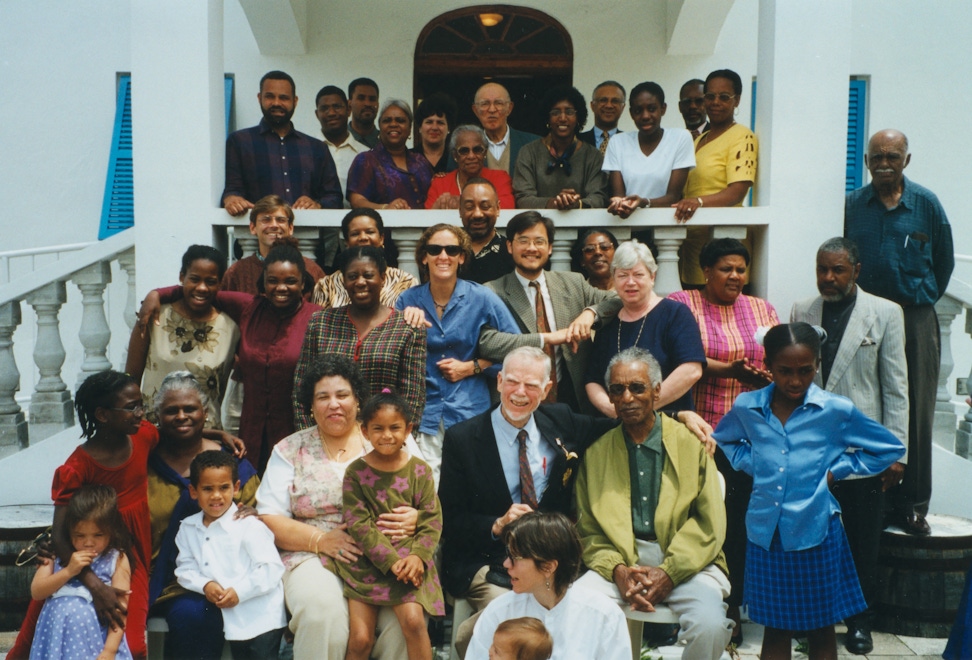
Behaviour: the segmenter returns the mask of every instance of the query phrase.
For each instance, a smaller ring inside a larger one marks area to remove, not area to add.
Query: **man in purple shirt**
[[[276,194],[298,209],[342,208],[343,195],[333,159],[323,142],[295,130],[291,120],[298,100],[293,79],[283,71],[270,71],[262,77],[258,97],[264,117],[257,126],[232,133],[227,139],[225,188],[222,195],[222,205],[230,215],[239,216],[253,207],[253,202],[267,195]]]

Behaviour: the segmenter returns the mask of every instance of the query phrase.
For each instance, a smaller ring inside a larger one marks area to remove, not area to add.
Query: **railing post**
[[[961,304],[949,295],[944,295],[935,305],[935,310],[939,320],[941,344],[941,358],[935,409],[933,432],[933,438],[935,443],[950,451],[956,452],[956,416],[947,387],[948,378],[953,370],[954,364],[951,347],[951,325],[955,318],[962,310]]]
[[[111,364],[106,355],[111,333],[105,314],[105,303],[103,295],[106,287],[111,281],[111,271],[110,262],[102,261],[91,265],[72,275],[72,280],[82,293],[82,304],[83,308],[79,336],[80,342],[84,348],[84,355],[77,381],[78,385],[91,374],[110,369]]]
[[[959,421],[958,428],[955,434],[955,453],[966,458],[970,458],[970,446],[972,446],[972,408],[967,409],[963,419]],[[965,332],[972,337],[972,308],[966,308],[966,313]],[[970,369],[969,378],[966,383],[972,383],[972,369]]]
[[[20,388],[20,375],[12,348],[13,344],[12,335],[21,322],[21,309],[19,300],[0,305],[0,455],[26,447],[28,443],[28,425],[20,405],[16,402],[15,394]]]
[[[60,308],[66,300],[66,284],[62,281],[53,281],[27,295],[27,303],[33,307],[37,317],[37,333],[33,356],[40,376],[31,399],[29,420],[31,440],[35,442],[74,425],[74,416],[71,396],[60,374],[66,355],[60,336],[58,316]]]
[[[558,228],[553,243],[553,252],[551,256],[551,269],[555,271],[568,272],[571,270],[571,256],[570,251],[573,244],[576,240],[578,233],[576,229],[570,228]]]
[[[658,257],[656,261],[658,265],[654,288],[657,294],[664,297],[675,291],[681,290],[681,283],[678,268],[678,251],[687,234],[687,230],[685,226],[654,227],[654,241],[658,250]]]
[[[419,270],[414,258],[414,253],[419,239],[423,230],[419,228],[396,228],[394,237],[399,249],[398,262],[398,267],[413,275],[417,280],[421,281]]]
[[[302,254],[304,256],[313,260],[315,259],[316,251],[318,245],[320,241],[316,232],[314,236],[296,236],[298,243],[298,248]]]
[[[259,247],[258,241],[256,237],[248,234],[243,236],[242,234],[235,239],[239,242],[243,255],[243,259],[256,253]],[[312,251],[310,255],[314,255]]]
[[[129,337],[135,325],[136,285],[135,249],[132,248],[118,255],[117,260],[119,267],[126,273],[127,289],[126,303],[124,310],[124,321],[129,330]],[[124,342],[125,348],[122,354],[122,360],[119,366],[119,371],[124,371],[127,360],[128,349],[127,351],[128,341]]]

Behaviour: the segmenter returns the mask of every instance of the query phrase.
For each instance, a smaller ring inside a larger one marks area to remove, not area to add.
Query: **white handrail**
[[[26,257],[30,257],[30,271],[36,270],[36,257],[41,255],[66,253],[81,250],[97,242],[98,241],[88,241],[90,242],[57,245],[5,251],[0,252],[0,284],[5,284],[11,280],[10,269],[11,260]]]

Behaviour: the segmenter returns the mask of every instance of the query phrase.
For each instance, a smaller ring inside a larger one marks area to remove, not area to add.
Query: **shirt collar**
[[[266,120],[265,118],[261,118],[259,125],[259,130],[261,134],[265,134],[273,131],[273,129]],[[294,137],[297,135],[292,122],[289,122],[289,128],[288,133],[284,137],[284,139]]]
[[[494,437],[496,438],[497,443],[504,442],[508,447],[512,446],[516,443],[516,439],[521,429],[511,424],[502,414],[502,402],[491,414],[491,420],[493,424]],[[539,439],[539,431],[535,421],[535,417],[532,413],[529,419],[522,429],[527,432],[528,440],[528,444],[530,438],[537,440]]]
[[[524,289],[529,289],[531,281],[537,281],[542,290],[546,288],[545,283],[545,277],[542,270],[541,273],[535,280],[530,280],[523,276],[516,270],[514,269],[513,273]]]
[[[902,192],[897,205],[909,209],[915,208],[915,197],[914,186],[911,186],[909,180],[903,176],[902,179]],[[873,182],[870,183],[870,195],[867,202],[875,202],[884,207],[884,205],[881,201]]]
[[[754,409],[761,409],[765,417],[772,414],[771,407],[772,397],[776,387],[775,382],[755,392],[757,396],[750,408]],[[805,396],[804,403],[801,407],[808,405],[812,405],[818,408],[822,409],[826,403],[827,395],[824,391],[812,382]]]
[[[662,435],[661,431],[662,423],[660,415],[656,410],[655,415],[655,422],[645,441],[639,446],[641,446],[654,452],[660,456],[663,450],[662,445]],[[621,427],[625,444],[629,451],[636,449],[639,445],[635,444],[623,425]]]
[[[235,502],[231,502],[230,506],[223,515],[212,522],[209,527],[210,529],[215,527],[222,528],[226,527],[226,521],[232,520],[236,513],[238,508]],[[206,528],[201,514],[198,519],[198,526],[201,528]]]
[[[500,146],[504,146],[508,143],[510,135],[510,128],[507,123],[507,128],[506,132],[501,140],[494,142],[487,137],[487,140],[491,145],[499,147]]]

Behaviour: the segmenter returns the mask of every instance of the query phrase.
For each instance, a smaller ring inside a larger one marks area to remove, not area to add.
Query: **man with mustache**
[[[369,78],[357,78],[348,85],[348,103],[351,114],[351,120],[348,124],[348,129],[352,137],[357,141],[364,144],[369,148],[376,146],[379,140],[379,129],[375,122],[379,106],[379,90],[376,82]]]
[[[678,107],[686,127],[691,133],[693,140],[709,129],[704,104],[704,81],[697,79],[692,79],[683,84],[680,90]]]
[[[591,111],[594,118],[594,127],[577,135],[579,139],[592,145],[599,149],[602,154],[606,153],[607,144],[617,133],[622,132],[618,128],[618,121],[622,117],[625,106],[625,89],[619,82],[608,80],[595,87],[590,104]]]
[[[342,208],[343,196],[333,159],[324,143],[317,139],[296,131],[291,121],[298,100],[293,79],[283,71],[270,71],[262,77],[258,97],[263,117],[257,126],[233,132],[227,139],[225,188],[221,197],[222,205],[230,215],[239,216],[252,208],[255,201],[274,193],[297,209]]]
[[[900,305],[861,290],[856,283],[861,267],[857,246],[847,238],[835,237],[824,242],[818,250],[816,260],[817,287],[821,295],[793,305],[790,322],[800,321],[824,327],[828,335],[821,346],[821,363],[814,380],[819,387],[848,398],[865,414],[884,426],[906,445],[908,426],[907,376],[904,321]],[[878,595],[876,575],[880,537],[884,526],[885,491],[900,482],[905,469],[903,461],[895,463],[882,474],[869,477],[849,477],[834,484],[832,491],[841,508],[841,514],[864,597],[870,608]],[[846,618],[845,646],[852,654],[865,654],[873,651],[870,611]]]
[[[858,284],[865,291],[900,304],[904,313],[909,400],[908,463],[902,483],[890,491],[889,520],[908,533],[923,536],[931,533],[926,519],[931,494],[933,425],[941,352],[940,331],[934,305],[945,292],[954,266],[954,254],[951,230],[944,210],[934,193],[904,177],[903,172],[910,160],[907,137],[899,130],[885,129],[874,134],[869,141],[865,161],[872,177],[871,183],[848,194],[845,201],[844,235],[859,247],[861,268]]]

